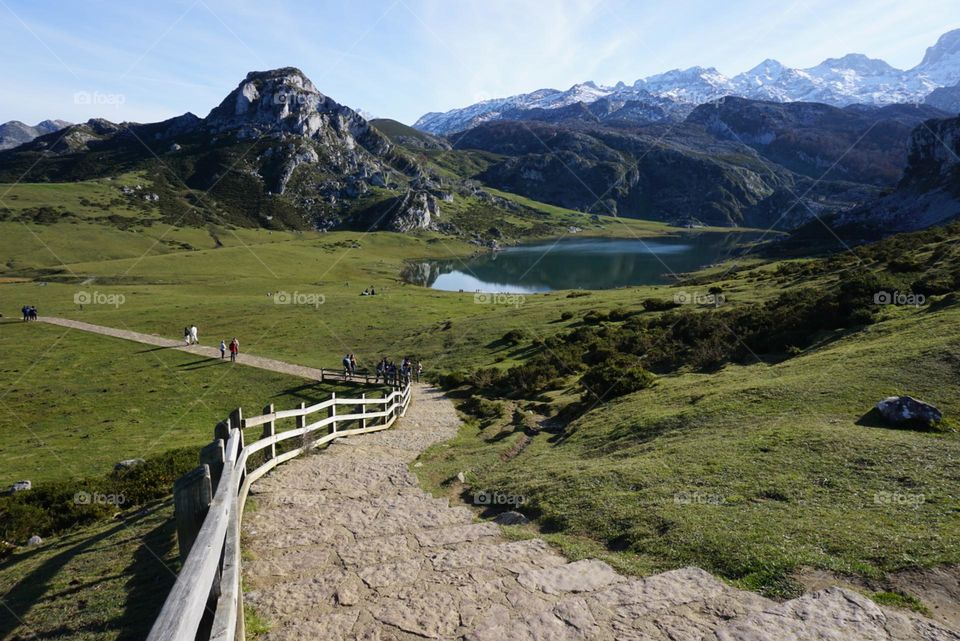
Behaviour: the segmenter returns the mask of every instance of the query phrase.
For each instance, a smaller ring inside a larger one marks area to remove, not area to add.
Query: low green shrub
[[[44,537],[107,518],[118,512],[170,494],[175,480],[197,465],[198,448],[180,448],[148,459],[140,465],[127,469],[114,471],[104,477],[94,477],[78,481],[62,481],[38,484],[33,489],[0,497],[0,538],[13,542],[22,542],[34,534]]]
[[[503,342],[510,345],[517,345],[527,340],[528,336],[527,332],[522,329],[512,329],[504,334],[502,338]]]
[[[479,396],[472,396],[461,405],[461,408],[467,413],[482,419],[497,419],[503,416],[504,407],[501,402],[489,400]]]
[[[617,397],[648,388],[654,384],[655,376],[640,365],[637,358],[621,354],[617,354],[589,368],[582,377],[580,383],[583,390],[583,399],[587,402],[602,401]]]
[[[679,306],[679,304],[672,300],[664,300],[652,298],[647,298],[642,303],[644,310],[649,312],[666,311],[673,309]]]

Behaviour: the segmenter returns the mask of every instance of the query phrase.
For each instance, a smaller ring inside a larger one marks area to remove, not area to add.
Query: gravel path
[[[183,340],[175,340],[124,329],[120,329],[73,320],[54,317],[40,317],[40,321],[50,324],[155,346],[169,348],[209,358],[220,359],[220,352],[218,347],[199,345],[186,346]],[[238,364],[314,380],[321,379],[321,370],[267,358],[241,353],[237,357]]]
[[[452,403],[436,390],[418,385],[411,407],[395,429],[336,441],[324,451],[289,462],[255,484],[251,495],[257,506],[246,514],[243,528],[244,552],[251,558],[244,565],[245,600],[271,625],[265,641],[339,639],[400,641],[426,638],[479,641],[543,640],[732,641],[960,640],[960,636],[925,619],[882,608],[855,592],[832,587],[780,605],[752,593],[735,590],[700,569],[685,568],[642,579],[621,576],[600,560],[569,562],[541,540],[508,541],[495,523],[477,522],[471,510],[423,492],[408,467],[426,447],[455,435],[459,422]]]

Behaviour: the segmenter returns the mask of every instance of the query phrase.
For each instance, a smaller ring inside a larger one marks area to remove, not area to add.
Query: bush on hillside
[[[609,316],[607,313],[596,310],[590,310],[585,314],[583,319],[586,324],[595,325],[608,320]]]
[[[583,389],[583,401],[588,402],[600,402],[621,396],[647,388],[654,384],[656,378],[653,374],[641,367],[637,358],[621,354],[617,354],[593,366],[581,377],[580,384]]]
[[[644,310],[649,312],[666,311],[671,310],[679,306],[679,304],[672,300],[664,300],[652,298],[647,298],[642,303]]]
[[[472,396],[461,405],[461,408],[467,413],[482,419],[489,420],[503,417],[503,411],[504,407],[502,403],[497,401],[493,401],[477,396]]]
[[[527,340],[528,336],[526,331],[522,329],[512,329],[504,334],[502,341],[509,345],[517,345]]]
[[[13,542],[23,542],[32,535],[47,536],[110,517],[115,513],[171,494],[175,480],[197,465],[198,448],[184,448],[171,451],[149,459],[140,465],[126,470],[115,471],[103,477],[96,477],[78,481],[62,481],[36,484],[34,489],[0,497],[0,538]]]

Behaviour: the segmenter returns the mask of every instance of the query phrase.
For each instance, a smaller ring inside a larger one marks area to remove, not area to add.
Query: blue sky
[[[239,83],[248,70],[300,66],[322,92],[357,109],[411,123],[425,111],[440,111],[482,100],[547,87],[564,88],[587,79],[609,84],[694,65],[713,66],[731,76],[771,57],[793,67],[811,67],[825,58],[856,52],[880,58],[899,68],[912,68],[941,33],[960,26],[960,4],[955,0],[888,1],[884,0],[725,1],[567,0],[421,0],[285,1],[221,0],[85,1],[0,0],[0,55],[3,61],[4,90],[0,95],[0,122],[15,118],[32,124],[47,117],[80,121],[96,115],[115,121],[154,121],[190,111],[203,116]]]

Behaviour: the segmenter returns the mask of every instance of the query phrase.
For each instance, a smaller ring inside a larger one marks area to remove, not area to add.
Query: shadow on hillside
[[[177,367],[186,371],[191,371],[221,364],[227,364],[229,361],[222,359],[203,358],[203,359],[180,364]]]
[[[137,351],[136,353],[142,354],[146,353],[150,353],[163,350],[173,349],[180,346],[176,346],[170,345],[172,346],[157,346]]]
[[[288,388],[274,395],[274,398],[290,397],[292,396],[305,402],[308,406],[317,403],[328,400],[330,397],[329,389],[322,387],[320,383],[312,382],[294,387]],[[345,394],[353,394],[356,389],[356,397],[361,393],[371,394],[371,388],[361,383],[348,382],[344,383],[337,383],[351,388],[346,392],[337,392],[338,396],[342,396]],[[286,407],[278,407],[275,409],[291,409]]]
[[[891,429],[891,425],[887,422],[885,420],[877,408],[873,407],[866,413],[861,416],[855,423],[857,425],[867,427]]]
[[[133,641],[146,638],[150,628],[162,608],[163,602],[176,580],[176,567],[170,567],[163,561],[176,545],[176,535],[175,520],[167,519],[144,536],[131,564],[124,573],[130,577],[126,584],[127,597],[123,613],[116,623],[121,632],[117,639]]]
[[[50,600],[53,580],[71,560],[82,554],[91,553],[96,545],[127,529],[148,515],[144,514],[135,516],[123,523],[119,523],[95,536],[82,540],[76,544],[67,544],[63,550],[46,560],[13,586],[2,598],[10,616],[0,617],[0,638],[39,638],[22,622],[34,605],[44,600]],[[13,557],[8,563],[23,562],[46,550],[42,547],[30,553]],[[162,598],[167,592],[160,592],[158,587],[153,598]],[[17,636],[13,633],[22,627]]]

